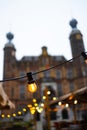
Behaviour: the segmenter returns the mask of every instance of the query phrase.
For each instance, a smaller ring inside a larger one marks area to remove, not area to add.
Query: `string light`
[[[23,108],[23,111],[26,112],[26,108]]]
[[[58,105],[61,106],[62,104],[62,102],[58,102]]]
[[[69,104],[67,103],[64,105],[67,107],[69,107]]]
[[[18,115],[21,115],[22,114],[21,111],[18,111]]]
[[[32,73],[30,71],[28,74],[27,72],[28,83],[27,87],[29,92],[33,92],[32,93],[36,92],[37,88],[37,86],[34,80],[33,81]]]
[[[16,115],[17,114],[13,113],[13,117],[16,117]]]
[[[34,98],[33,101],[34,102],[38,101]]]
[[[57,97],[53,97],[53,100],[57,100]]]
[[[77,104],[79,102],[76,100],[74,100],[74,104]]]
[[[41,107],[44,107],[44,103],[41,103]]]
[[[52,93],[49,91],[47,91],[47,94],[50,95]]]
[[[30,108],[33,106],[30,104],[28,104],[27,107]]]
[[[3,114],[0,116],[3,118],[6,116]]]
[[[11,117],[9,113],[7,116],[9,119]]]
[[[46,98],[46,96],[43,96],[42,99],[45,100]]]

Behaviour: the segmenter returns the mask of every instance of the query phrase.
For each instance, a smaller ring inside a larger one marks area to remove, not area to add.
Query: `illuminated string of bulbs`
[[[32,99],[32,103],[31,104],[27,104],[26,106],[22,108],[22,110],[15,112],[11,114],[6,114],[6,116],[3,112],[0,117],[3,118],[8,118],[20,116],[24,113],[21,112],[27,112],[27,108],[28,108],[28,112],[29,110],[32,115],[35,114],[36,110],[39,114],[40,113],[44,110],[42,109],[45,109],[46,105],[45,107],[46,103],[45,105],[46,96],[44,94],[42,98],[44,100],[39,104],[38,104],[36,99],[34,98]],[[73,104],[76,105],[78,102],[78,100],[75,100],[77,99],[72,96],[74,95],[70,95],[69,99],[67,99],[71,102],[67,103],[66,101],[62,101],[60,100],[57,102],[58,106],[65,107],[67,108],[71,105],[69,104]],[[50,95],[51,93],[48,89],[47,91],[47,95]],[[54,97],[51,99],[56,101],[57,100],[56,96],[54,99]],[[58,109],[57,108],[53,111],[57,111]],[[71,101],[72,99],[72,103]]]
[[[31,111],[29,112],[33,115],[37,109],[37,112],[41,113],[45,106],[43,105],[41,105],[42,109],[39,108],[37,104],[36,106],[35,104],[33,106],[30,104],[29,104],[23,108],[22,111],[14,112],[11,114],[7,114],[6,116],[3,112],[0,117],[3,118],[7,118],[16,117],[17,115],[20,116],[22,115],[22,112],[26,112],[27,110],[27,108],[29,108],[28,111]],[[70,103],[68,104],[69,103],[64,103],[60,101],[58,102],[58,106],[64,107],[68,108]],[[75,106],[78,102],[79,101],[75,99],[74,101],[73,99],[73,103]],[[36,99],[33,99],[33,103],[35,103],[37,102],[35,101]],[[44,100],[45,100],[45,99],[44,98]]]

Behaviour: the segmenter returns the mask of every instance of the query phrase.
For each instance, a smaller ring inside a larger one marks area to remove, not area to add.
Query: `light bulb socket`
[[[30,71],[28,74],[27,72],[28,84],[34,83],[36,81],[33,80],[32,73]]]

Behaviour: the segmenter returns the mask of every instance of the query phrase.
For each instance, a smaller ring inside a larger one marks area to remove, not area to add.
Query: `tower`
[[[4,51],[4,66],[3,71],[4,69],[3,75],[3,79],[6,79],[7,77],[11,77],[10,72],[11,70],[12,72],[13,67],[14,69],[16,59],[15,56],[15,52],[16,50],[13,43],[12,42],[12,38],[13,40],[14,36],[10,31],[9,34],[8,32],[6,36],[8,40],[9,41],[5,44]],[[7,71],[8,71],[8,72],[7,73]]]
[[[81,32],[77,27],[77,23],[78,23],[76,19],[72,19],[70,22],[70,26],[72,27],[72,31],[71,31],[69,39],[70,39],[71,48],[72,56],[74,59],[73,58],[74,72],[74,80],[75,78],[78,80],[75,80],[75,85],[76,83],[77,88],[81,88],[82,87],[84,83],[83,76],[83,68],[84,68],[82,63],[84,63],[84,61],[83,57],[80,56],[83,51],[85,51],[83,40],[83,37]],[[79,58],[74,58],[77,57]]]
[[[72,19],[70,22],[70,26],[72,27],[72,30],[70,34],[70,38],[69,36],[71,46],[72,56],[75,57],[79,55],[80,53],[81,55],[81,52],[85,51],[84,46],[82,33],[80,31],[77,27],[77,23],[78,23],[76,19]]]

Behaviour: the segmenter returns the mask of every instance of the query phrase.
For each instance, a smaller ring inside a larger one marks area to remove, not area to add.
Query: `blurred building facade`
[[[40,101],[44,91],[45,87],[54,91],[54,96],[58,97],[58,98],[71,92],[72,93],[77,90],[79,89],[87,86],[87,66],[84,61],[83,57],[79,57],[67,63],[53,69],[46,71],[43,72],[33,76],[36,81],[38,85],[38,87],[37,91],[33,94],[27,91],[27,78],[23,78],[18,80],[4,82],[3,85],[4,88],[7,94],[11,100],[12,101],[16,104],[16,108],[15,112],[22,109],[24,107],[30,103],[31,103],[33,96],[38,100],[38,103]],[[48,69],[49,67],[57,65],[67,61],[67,60],[63,55],[59,56],[60,55],[55,56],[49,54],[47,49],[50,49],[45,46],[42,47],[42,53],[38,56],[24,56],[19,60],[17,60],[16,54],[16,50],[15,46],[12,42],[12,40],[14,37],[14,35],[10,32],[5,36],[7,36],[8,42],[5,44],[4,49],[4,61],[3,76],[3,80],[6,79],[12,78],[19,77],[26,75],[26,73],[31,72],[36,72],[41,70]],[[70,25],[72,29],[70,34],[69,37],[72,55],[72,58],[76,57],[81,54],[81,52],[85,51],[84,43],[83,40],[83,36],[81,32],[77,27],[77,22],[74,18],[70,21]],[[15,111],[9,111],[8,109],[7,113],[11,113]],[[30,46],[29,44],[29,49],[31,49]],[[86,108],[87,108],[86,104],[85,107]]]

